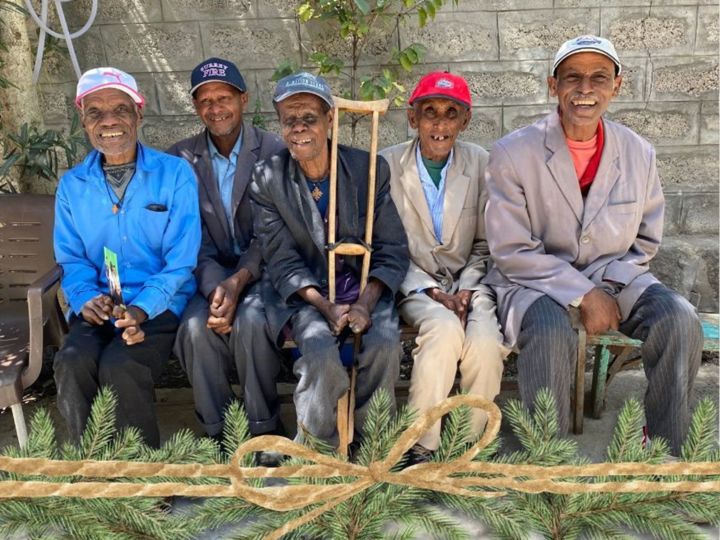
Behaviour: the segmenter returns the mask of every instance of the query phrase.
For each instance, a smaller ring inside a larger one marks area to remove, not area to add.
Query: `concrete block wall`
[[[719,0],[461,0],[457,6],[446,5],[424,29],[412,21],[397,30],[376,25],[360,63],[363,74],[388,61],[393,47],[418,42],[428,47],[424,65],[403,80],[410,89],[422,71],[447,69],[467,77],[473,96],[473,119],[464,137],[488,148],[496,139],[543,116],[555,106],[545,82],[556,49],[564,40],[587,32],[613,39],[626,69],[621,95],[612,103],[607,116],[630,127],[656,145],[660,173],[667,200],[665,239],[653,269],[664,281],[697,302],[703,310],[718,310],[718,94]],[[142,136],[147,143],[163,148],[199,129],[188,95],[190,70],[205,57],[216,55],[235,60],[246,78],[251,96],[249,115],[258,111],[266,120],[268,129],[278,130],[270,100],[273,85],[269,79],[275,67],[286,58],[309,68],[308,57],[318,46],[340,55],[344,49],[339,37],[326,23],[300,24],[293,14],[297,1],[287,0],[101,0],[96,21],[90,31],[75,42],[82,69],[110,64],[135,74],[148,102]],[[55,57],[46,62],[40,84],[41,103],[48,126],[66,126],[71,116],[75,77],[67,59]],[[412,135],[402,109],[392,110],[381,122],[381,146],[400,142]],[[76,0],[63,4],[74,28],[83,25],[90,11],[90,0]],[[338,93],[350,85],[348,78],[340,77],[330,81]]]

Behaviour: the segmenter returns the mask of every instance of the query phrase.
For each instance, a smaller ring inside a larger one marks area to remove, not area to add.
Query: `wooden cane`
[[[333,96],[334,103],[333,128],[331,145],[330,186],[328,212],[328,276],[329,300],[334,303],[336,295],[336,270],[335,259],[336,255],[349,256],[363,256],[360,281],[360,294],[367,284],[369,274],[374,217],[379,116],[387,111],[390,100],[364,101],[353,101]],[[345,242],[336,245],[337,164],[338,158],[339,121],[340,111],[363,114],[372,114],[366,217],[364,240],[364,245]],[[354,415],[356,370],[353,364],[350,373],[350,388],[337,402],[337,426],[339,437],[339,454],[347,455],[348,445],[352,442],[354,430]],[[361,343],[361,335],[356,335],[354,341],[354,359],[359,352]]]

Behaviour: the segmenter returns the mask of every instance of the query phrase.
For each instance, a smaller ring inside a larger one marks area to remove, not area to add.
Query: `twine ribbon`
[[[20,481],[10,480],[0,482],[0,498],[41,497],[61,496],[86,498],[149,497],[183,496],[188,497],[237,497],[264,508],[276,511],[298,510],[311,505],[320,505],[271,533],[267,538],[276,539],[378,483],[387,483],[470,497],[501,497],[509,490],[531,493],[571,494],[605,492],[639,493],[652,492],[720,492],[720,480],[687,478],[667,481],[646,479],[650,477],[679,476],[720,477],[720,462],[680,462],[661,464],[633,463],[604,463],[584,465],[538,466],[471,461],[495,439],[500,428],[501,414],[496,404],[476,396],[460,395],[446,399],[420,416],[398,439],[384,459],[363,466],[317,452],[283,437],[262,436],[248,440],[239,446],[229,464],[174,464],[119,461],[65,461],[34,458],[0,457],[0,471],[21,475],[48,477],[82,477],[94,480],[77,482]],[[424,463],[401,470],[393,470],[407,450],[442,416],[462,405],[482,409],[488,416],[485,432],[479,440],[454,461],[440,463]],[[244,456],[262,450],[270,450],[312,463],[272,468],[242,466]],[[324,485],[297,483],[279,486],[256,487],[248,484],[248,480],[262,478],[311,479],[343,477],[352,479],[345,483]],[[180,481],[145,483],[120,481],[108,482],[94,479],[148,479],[157,477],[182,479],[203,478],[228,479],[230,484],[190,484]],[[614,477],[631,477],[623,481]],[[582,481],[568,480],[572,476]]]

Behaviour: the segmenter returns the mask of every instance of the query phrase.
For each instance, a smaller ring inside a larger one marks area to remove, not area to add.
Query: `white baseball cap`
[[[81,76],[78,82],[77,87],[75,103],[79,108],[81,105],[81,100],[89,94],[98,90],[109,88],[113,88],[121,91],[129,95],[141,109],[144,105],[145,101],[142,95],[139,93],[137,84],[134,78],[130,75],[120,70],[110,67],[101,67],[88,70]]]
[[[595,52],[603,55],[611,59],[616,66],[616,74],[620,75],[622,71],[620,60],[613,44],[608,40],[604,38],[591,35],[583,35],[567,41],[561,46],[556,54],[551,75],[555,76],[556,71],[560,63],[572,55],[583,52]]]

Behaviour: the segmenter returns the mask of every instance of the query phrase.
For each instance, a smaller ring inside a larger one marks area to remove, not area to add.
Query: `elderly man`
[[[530,405],[540,387],[549,387],[557,397],[561,430],[566,432],[569,422],[569,395],[578,339],[570,324],[569,308],[577,309],[589,334],[615,329],[644,342],[641,351],[648,384],[645,401],[648,434],[665,438],[677,454],[689,426],[689,394],[700,363],[703,331],[693,308],[683,297],[661,285],[647,268],[656,253],[662,236],[664,203],[653,146],[629,129],[602,118],[610,102],[618,94],[622,80],[620,61],[611,41],[593,36],[583,36],[567,41],[558,51],[548,83],[551,95],[558,98],[558,110],[532,125],[512,133],[497,142],[491,151],[487,179],[489,201],[486,212],[486,227],[494,265],[485,280],[496,290],[499,314],[508,342],[519,347],[518,367],[521,398]]]
[[[304,430],[331,444],[337,444],[336,401],[348,389],[349,378],[340,361],[338,347],[349,331],[362,335],[362,348],[357,358],[356,425],[362,428],[372,393],[381,387],[393,395],[393,386],[399,372],[398,318],[393,298],[407,270],[407,239],[389,192],[389,171],[384,159],[378,158],[372,253],[368,286],[358,295],[360,261],[350,257],[339,261],[336,279],[337,295],[334,303],[327,299],[328,274],[326,238],[330,158],[328,135],[333,118],[331,90],[323,78],[302,72],[280,79],[275,90],[274,101],[287,149],[259,165],[255,170],[251,193],[254,209],[255,227],[267,265],[263,278],[263,294],[272,335],[278,340],[284,328],[288,329],[302,356],[294,363],[293,371],[300,379],[294,395],[300,436]],[[366,152],[340,145],[338,161],[337,207],[338,239],[356,239],[363,237],[366,214],[369,156]],[[265,394],[266,399],[276,400],[276,396]]]
[[[259,246],[254,236],[248,188],[255,163],[271,156],[285,147],[279,137],[243,122],[243,114],[249,100],[244,78],[232,62],[219,58],[208,58],[192,71],[190,92],[196,112],[205,126],[203,131],[172,146],[167,152],[184,158],[192,164],[199,182],[200,209],[202,220],[202,243],[195,272],[198,283],[198,294],[194,296],[184,314],[175,344],[175,351],[191,381],[197,417],[209,436],[218,437],[222,434],[224,409],[235,397],[230,384],[231,371],[236,370],[241,387],[245,384],[247,358],[257,358],[259,362],[250,364],[250,369],[276,369],[278,352],[266,330],[267,326],[257,284],[260,276],[261,256]],[[251,418],[250,431],[254,435],[278,431],[278,410],[263,409],[265,402],[245,398],[245,406]],[[274,378],[276,374],[272,371],[261,379]],[[251,374],[250,383],[258,378]]]
[[[62,287],[71,309],[70,331],[54,362],[58,406],[66,421],[73,439],[80,440],[88,418],[92,401],[100,386],[110,386],[118,396],[117,425],[138,427],[148,445],[160,445],[154,405],[154,385],[170,353],[180,316],[196,287],[192,274],[200,244],[200,224],[197,197],[197,184],[191,168],[184,160],[158,152],[139,143],[137,131],[141,123],[144,100],[132,76],[113,68],[97,68],[84,73],[78,82],[76,102],[84,129],[94,149],[83,162],[64,175],[57,189],[54,240],[56,261],[63,267]],[[112,301],[106,271],[105,247],[115,253],[123,298]]]
[[[408,122],[417,132],[415,139],[381,151],[391,167],[391,194],[408,235],[411,260],[409,270],[400,288],[403,295],[399,308],[403,320],[418,329],[408,404],[422,412],[435,405],[447,396],[453,385],[458,363],[461,375],[461,387],[469,393],[493,400],[499,391],[503,368],[502,338],[495,314],[494,300],[488,287],[480,284],[489,254],[484,228],[485,169],[489,155],[482,147],[456,140],[471,120],[471,96],[466,82],[462,77],[444,72],[432,72],[421,78],[409,99]],[[440,422],[437,422],[410,451],[409,458],[412,463],[427,461],[440,442]],[[474,410],[472,420],[473,433],[480,434],[487,418],[482,411]]]

